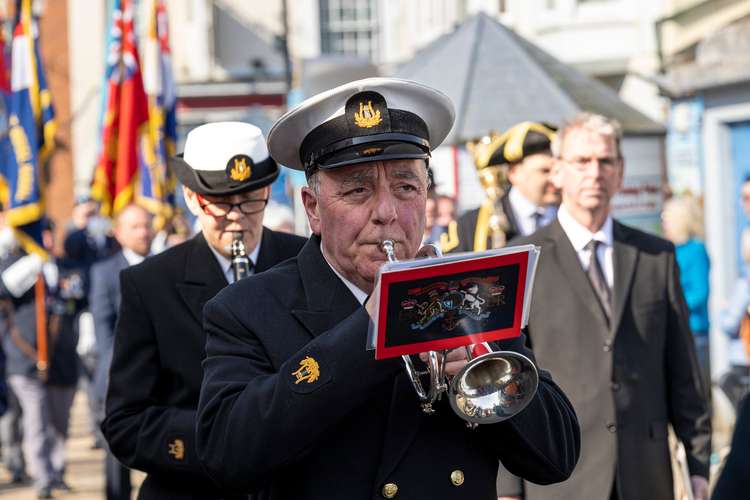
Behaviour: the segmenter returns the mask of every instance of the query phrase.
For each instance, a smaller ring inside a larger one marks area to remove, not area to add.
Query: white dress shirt
[[[137,253],[130,249],[122,247],[122,251],[123,255],[128,263],[129,266],[133,266],[138,264],[145,260],[146,256],[141,255]]]
[[[366,293],[346,278],[335,269],[328,260],[323,252],[321,247],[321,252],[324,259],[331,269],[336,275],[345,285],[351,292],[359,303],[363,305],[369,294]]]
[[[508,194],[510,205],[522,236],[526,236],[532,233],[551,222],[554,218],[556,213],[556,208],[553,206],[548,206],[538,207],[522,195],[518,190],[511,187]],[[538,226],[536,225],[535,214],[539,214]]]
[[[210,249],[214,255],[222,270],[226,279],[228,284],[234,283],[234,272],[233,272],[231,259],[227,258],[216,250],[209,244]],[[255,271],[255,265],[257,261],[261,244],[260,239],[254,250],[248,255],[251,265],[251,267],[249,275],[253,275]]]
[[[569,239],[577,254],[584,271],[587,271],[591,259],[590,250],[584,248],[593,239],[600,243],[597,248],[597,257],[604,273],[608,286],[613,289],[614,282],[612,217],[608,215],[603,225],[597,232],[593,233],[573,218],[566,209],[564,205],[561,205],[558,211],[557,216],[563,230]]]

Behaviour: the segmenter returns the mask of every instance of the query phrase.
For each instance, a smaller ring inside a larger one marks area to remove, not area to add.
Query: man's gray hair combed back
[[[587,112],[582,112],[577,114],[562,124],[556,135],[551,145],[552,153],[556,158],[560,158],[563,143],[566,137],[572,130],[579,129],[584,129],[605,136],[609,136],[614,138],[618,157],[622,158],[621,146],[622,132],[622,128],[620,124],[617,120],[598,114]]]

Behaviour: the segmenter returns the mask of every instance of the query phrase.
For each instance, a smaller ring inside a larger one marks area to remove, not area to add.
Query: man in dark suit
[[[89,305],[94,321],[97,357],[92,384],[97,425],[103,421],[105,414],[105,401],[114,344],[115,328],[121,301],[119,274],[121,270],[141,262],[149,255],[153,235],[150,215],[143,207],[131,205],[124,208],[118,215],[115,222],[114,233],[121,250],[110,257],[93,265],[91,272],[91,281]],[[106,489],[106,499],[111,500],[130,500],[131,494],[130,471],[119,463],[108,449],[105,461]]]
[[[480,181],[488,195],[479,208],[468,211],[455,222],[449,225],[445,236],[441,236],[441,247],[444,252],[480,251],[504,246],[506,242],[517,236],[529,235],[553,220],[559,203],[559,192],[549,179],[554,161],[550,149],[556,128],[545,123],[523,122],[512,127],[501,135],[492,135],[472,144],[471,148]],[[509,181],[510,189],[506,188]]]
[[[258,128],[246,123],[222,122],[203,125],[188,133],[183,159],[174,159],[172,165],[181,183],[187,206],[200,222],[202,232],[193,238],[122,272],[120,276],[122,296],[107,398],[107,416],[101,428],[115,456],[125,464],[148,474],[139,492],[139,499],[203,499],[234,498],[231,494],[220,490],[205,473],[197,460],[194,442],[195,417],[202,374],[205,338],[201,325],[203,304],[234,280],[233,263],[257,274],[297,254],[305,240],[297,236],[267,230],[262,225],[263,211],[268,200],[269,186],[278,175],[278,167],[268,154],[263,136]],[[232,255],[231,247],[236,234],[240,235],[247,255]]]
[[[529,407],[512,419],[473,430],[457,417],[444,399],[433,416],[423,413],[400,359],[376,361],[365,343],[375,300],[365,303],[385,256],[380,246],[384,239],[393,239],[398,259],[414,258],[424,233],[427,184],[426,160],[451,129],[454,107],[444,94],[413,82],[380,78],[351,82],[302,103],[276,122],[269,135],[269,151],[286,166],[306,171],[309,187],[303,189],[303,202],[314,234],[296,258],[222,292],[203,310],[207,339],[197,430],[197,451],[209,474],[221,484],[271,500],[292,499],[435,498],[494,499],[498,457],[514,472],[539,483],[559,482],[570,475],[578,454],[578,431],[574,411],[548,374],[544,374]],[[454,374],[467,363],[463,349],[448,354],[445,373]],[[520,338],[499,344],[533,357]]]
[[[686,450],[695,498],[706,499],[710,448],[710,420],[693,344],[672,243],[621,224],[610,216],[610,201],[622,184],[624,164],[620,148],[621,131],[618,123],[598,115],[582,113],[563,126],[555,144],[556,162],[553,180],[562,192],[562,203],[556,220],[530,237],[514,240],[513,244],[531,243],[542,247],[532,298],[528,336],[540,366],[552,371],[574,404],[581,424],[583,446],[579,464],[569,480],[549,488],[526,483],[525,498],[601,500],[608,498],[627,500],[647,498],[673,499],[672,475],[667,435],[670,423]]]

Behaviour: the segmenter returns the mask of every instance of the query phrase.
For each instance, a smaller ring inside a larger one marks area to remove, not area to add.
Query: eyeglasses
[[[592,164],[596,163],[602,170],[607,171],[615,170],[620,164],[620,158],[614,157],[603,157],[601,158],[593,157],[587,158],[577,158],[563,161],[574,167],[577,171],[582,172],[586,171]]]
[[[216,217],[222,217],[228,215],[236,206],[240,212],[246,215],[249,215],[262,212],[268,203],[268,199],[252,200],[244,200],[239,203],[215,202],[209,202],[203,198],[199,197],[200,206],[203,211],[208,215]]]

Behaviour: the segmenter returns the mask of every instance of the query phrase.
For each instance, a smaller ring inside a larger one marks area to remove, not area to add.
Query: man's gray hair
[[[605,136],[614,137],[616,150],[618,158],[622,158],[621,146],[622,132],[622,128],[620,124],[617,120],[593,113],[587,112],[582,112],[577,114],[562,124],[551,144],[551,149],[553,154],[556,158],[560,158],[563,144],[567,135],[573,130],[578,129],[584,129]]]

